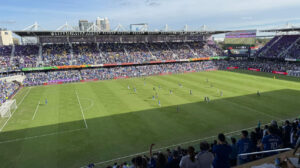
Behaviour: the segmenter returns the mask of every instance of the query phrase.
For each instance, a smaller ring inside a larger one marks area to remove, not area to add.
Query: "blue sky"
[[[296,25],[300,25],[300,0],[220,0],[79,0],[0,0],[0,27],[6,27],[13,30],[20,30],[32,24],[36,21],[45,29],[53,30],[67,22],[72,25],[77,25],[79,19],[86,19],[90,21],[95,21],[96,17],[108,17],[111,23],[111,27],[114,28],[119,23],[127,27],[130,23],[137,23],[144,22],[149,24],[150,29],[162,29],[166,23],[171,29],[176,30],[183,29],[184,25],[188,24],[191,29],[199,29],[201,25],[205,24],[211,29],[238,29],[268,27],[277,27],[288,22],[292,23]],[[4,21],[16,21],[12,24],[8,24]]]

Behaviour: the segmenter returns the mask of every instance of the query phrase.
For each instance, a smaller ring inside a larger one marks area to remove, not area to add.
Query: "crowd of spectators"
[[[4,46],[0,47],[0,66],[1,66],[0,70],[3,70],[10,69],[10,59],[12,50],[12,46]]]
[[[288,147],[289,148],[293,148],[299,145],[300,141],[299,134],[300,136],[300,129],[299,118],[292,121],[286,120],[280,127],[274,119],[270,124],[266,124],[263,128],[259,122],[258,126],[254,130],[250,130],[250,133],[246,130],[241,131],[239,136],[226,137],[223,133],[218,134],[217,139],[211,142],[201,141],[199,146],[190,146],[186,149],[179,146],[175,149],[166,149],[166,152],[160,151],[154,153],[152,149],[155,144],[150,144],[150,150],[149,155],[139,156],[132,158],[131,163],[124,162],[120,163],[116,163],[112,166],[108,166],[107,168],[213,168],[227,168],[242,164],[276,154],[279,152],[271,152],[263,154],[240,156],[238,155],[242,154],[260,151],[276,150],[276,149]],[[94,167],[93,162],[87,167]]]
[[[118,67],[104,68],[97,68],[76,70],[62,71],[37,72],[27,73],[26,78],[23,85],[42,85],[43,83],[60,82],[75,82],[80,80],[84,80],[95,79],[102,80],[118,78],[123,77],[137,77],[154,75],[158,75],[162,73],[168,74],[169,73],[181,73],[194,71],[193,72],[215,69],[218,68],[214,66],[212,61],[207,61],[205,62],[182,63],[170,64],[151,65],[135,66]]]
[[[15,68],[18,67],[24,68],[27,67],[36,67],[37,63],[38,54],[39,48],[39,46],[35,45],[25,45],[27,46],[16,45],[15,48],[14,55],[13,59],[12,64]]]
[[[45,44],[47,45],[43,45],[42,52],[42,56],[43,66],[56,66],[67,65],[71,65],[71,46],[68,44]],[[24,47],[26,47],[25,45]]]
[[[150,61],[184,59],[221,55],[220,50],[217,46],[203,43],[205,42],[184,43],[179,43],[105,43],[101,44],[93,43],[82,43],[50,44],[45,44],[41,46],[37,45],[26,45],[4,46],[0,46],[0,60],[1,68],[11,71],[23,68],[27,68],[43,66],[53,66],[72,65],[99,64],[122,63],[134,62],[135,63],[142,63]]]
[[[5,80],[0,80],[0,106],[16,92],[19,87],[19,84],[14,82],[8,82]]]

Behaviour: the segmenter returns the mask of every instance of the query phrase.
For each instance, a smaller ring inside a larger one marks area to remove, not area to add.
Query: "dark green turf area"
[[[216,71],[212,72],[206,72],[160,76],[93,82],[23,88],[15,97],[19,106],[10,119],[4,118],[0,119],[0,127],[4,127],[0,135],[0,167],[20,168],[27,167],[58,167],[62,168],[71,167],[81,167],[91,162],[100,162],[141,152],[147,151],[150,144],[155,143],[155,149],[176,144],[192,141],[183,145],[197,144],[200,142],[192,140],[213,136],[220,132],[230,132],[256,126],[259,120],[263,123],[295,117],[299,115],[300,93],[300,84],[299,79],[290,77],[278,76],[274,80],[274,75],[260,72],[238,71]],[[204,102],[205,95],[211,98],[209,103]],[[159,98],[151,100],[156,91]],[[136,86],[137,94],[132,90]],[[256,96],[259,89],[261,96]],[[178,87],[180,82],[184,87]],[[222,90],[224,96],[219,96]],[[161,103],[161,108],[158,104],[159,99]],[[171,89],[174,94],[169,94]],[[45,105],[45,99],[49,101]]]

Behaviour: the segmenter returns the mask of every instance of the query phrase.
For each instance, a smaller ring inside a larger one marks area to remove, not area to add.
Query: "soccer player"
[[[210,98],[208,96],[207,98],[207,102],[209,103],[210,102]]]
[[[156,91],[156,98],[158,98],[158,93]]]
[[[190,90],[190,95],[192,95],[192,90]]]
[[[152,99],[153,100],[155,100],[155,96],[153,94]]]
[[[161,89],[160,85],[159,84],[158,88]]]
[[[145,87],[146,83],[144,80],[144,85]]]
[[[260,96],[260,93],[258,89],[257,94],[257,96]]]
[[[170,94],[172,94],[172,90],[170,90]]]
[[[128,90],[130,90],[130,86],[128,84]]]
[[[220,92],[220,96],[222,97],[223,96],[223,92],[221,90]]]
[[[206,80],[207,84],[209,82],[207,77]]]
[[[153,87],[153,91],[156,91],[155,87]]]
[[[47,105],[47,101],[48,102],[46,97],[45,102],[46,106]]]
[[[136,88],[134,86],[134,91],[136,94]]]
[[[211,82],[210,87],[213,87],[213,84]]]
[[[158,105],[161,106],[160,100],[158,100]]]

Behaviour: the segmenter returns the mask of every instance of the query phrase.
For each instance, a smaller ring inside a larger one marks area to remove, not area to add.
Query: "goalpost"
[[[8,100],[1,105],[0,108],[0,117],[2,118],[6,118],[11,116],[13,110],[17,109],[17,107],[16,100],[14,99],[12,100]]]

